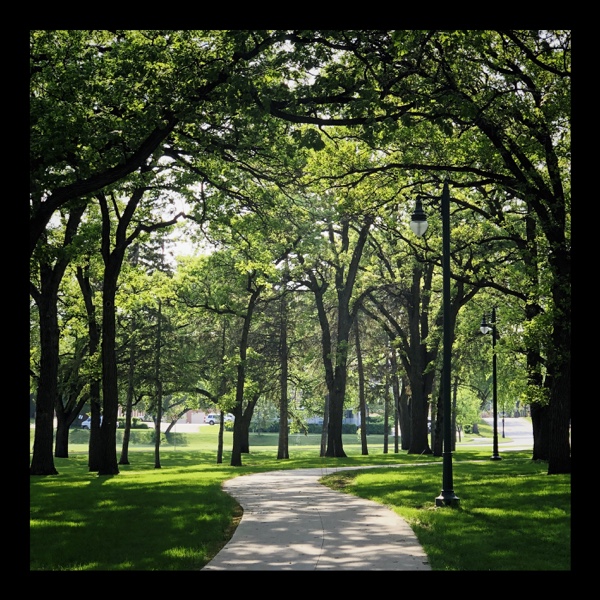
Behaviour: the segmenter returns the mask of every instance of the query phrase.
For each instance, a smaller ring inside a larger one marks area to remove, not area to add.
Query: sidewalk
[[[232,538],[213,560],[204,567],[203,571],[242,570],[320,570],[431,571],[426,555],[408,524],[394,512],[377,503],[332,490],[317,482],[319,478],[336,470],[316,469],[287,470],[239,476],[225,482],[224,490],[238,500],[244,510],[244,515]]]
[[[284,470],[236,477],[225,482],[222,488],[240,503],[244,511],[243,517],[231,539],[210,563],[204,567],[203,571],[246,570],[362,570],[385,571],[431,571],[426,555],[408,524],[394,512],[377,503],[332,490],[318,483],[319,478],[338,469],[314,468],[315,469]],[[531,421],[519,418],[507,418],[503,424],[511,441],[500,440],[499,451],[531,449],[533,442]],[[472,445],[491,447],[493,439],[489,439]],[[348,467],[340,470],[345,470],[370,467]],[[407,465],[385,465],[396,467]]]

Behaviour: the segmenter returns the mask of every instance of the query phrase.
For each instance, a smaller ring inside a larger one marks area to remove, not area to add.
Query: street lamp
[[[484,312],[481,324],[480,329],[483,334],[492,333],[492,347],[493,351],[492,360],[493,369],[492,371],[493,393],[493,453],[491,457],[492,460],[502,460],[498,453],[498,425],[497,402],[497,379],[496,356],[496,340],[497,336],[496,331],[496,309],[494,306],[491,313],[491,321],[489,325],[486,321],[486,316]]]
[[[450,200],[448,183],[447,178],[444,183],[441,201],[442,221],[442,260],[443,282],[443,357],[442,380],[441,384],[444,416],[443,421],[443,482],[441,494],[435,499],[437,506],[459,506],[459,499],[455,494],[453,488],[452,461],[451,376],[451,355],[452,333],[450,329],[450,210]],[[411,229],[419,237],[425,233],[428,225],[422,206],[421,200],[417,199],[414,213],[411,218]]]

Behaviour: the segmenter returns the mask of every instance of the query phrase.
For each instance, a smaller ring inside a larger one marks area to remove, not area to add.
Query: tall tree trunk
[[[30,475],[57,475],[53,457],[54,421],[54,409],[56,396],[58,392],[57,385],[58,372],[59,338],[58,321],[56,303],[49,294],[43,292],[37,299],[40,324],[40,374],[36,400],[35,429],[32,459],[30,467]]]
[[[399,405],[399,396],[394,389],[392,395],[393,399],[394,413],[394,453],[399,453],[400,437],[400,433],[399,424],[400,420]],[[394,375],[392,379],[397,379]]]
[[[56,415],[57,425],[55,435],[55,450],[54,454],[56,458],[69,458],[69,436],[71,426],[81,411],[89,395],[82,392],[84,387],[83,379],[80,374],[77,372],[73,374],[73,384],[69,386],[65,386],[65,393],[68,393],[67,403],[57,402],[61,409],[56,411]],[[74,365],[75,371],[79,369],[79,365]]]
[[[329,417],[327,425],[327,441],[326,456],[342,458],[347,456],[343,448],[343,412],[346,392],[347,376],[347,361],[350,329],[361,302],[355,302],[351,309],[351,301],[359,266],[363,251],[373,219],[368,217],[361,226],[356,244],[352,251],[349,265],[342,261],[335,266],[335,288],[337,296],[337,325],[335,345],[332,344],[332,335],[324,304],[324,296],[328,283],[319,284],[315,273],[310,270],[308,287],[314,292],[322,335],[322,354],[329,397]],[[341,247],[339,254],[346,256],[350,255],[350,220],[345,220],[342,224],[340,235]],[[329,240],[335,245],[336,234],[330,225]]]
[[[452,423],[452,437],[451,446],[452,452],[456,450],[457,435],[456,414],[457,401],[457,397],[459,382],[459,377],[455,374],[453,379],[452,396],[452,413],[451,417]]]
[[[221,351],[219,359],[219,369],[222,373],[225,360],[225,356],[227,341],[226,333],[227,331],[227,323],[224,319],[222,323],[221,342]],[[222,464],[223,460],[223,454],[224,450],[223,445],[223,431],[221,428],[218,435],[217,452],[217,464]],[[224,395],[227,385],[225,378],[223,376],[220,381],[218,397],[220,398]],[[218,401],[214,398],[215,406]],[[223,421],[223,416],[221,416],[221,421]]]
[[[429,445],[427,421],[429,412],[429,398],[433,380],[430,373],[425,372],[428,365],[428,357],[426,339],[429,325],[427,311],[424,311],[422,306],[425,301],[421,292],[421,284],[423,276],[423,266],[417,262],[414,267],[410,295],[411,300],[408,311],[410,338],[410,363],[404,365],[410,381],[411,395],[411,427],[409,454],[431,454],[432,450]],[[424,289],[430,289],[433,269],[428,266],[425,270],[425,281],[423,285]]]
[[[155,460],[154,469],[161,469],[160,455],[161,429],[163,406],[163,392],[161,374],[161,357],[162,335],[162,304],[160,298],[158,301],[157,326],[155,358],[155,378],[156,400],[156,406],[155,445],[154,456]]]
[[[98,469],[98,475],[114,475],[119,473],[116,450],[116,423],[118,411],[118,389],[117,368],[115,347],[116,337],[116,329],[114,303],[116,292],[116,282],[119,270],[116,265],[111,265],[105,272],[103,291],[102,347],[102,396],[103,400],[102,411],[103,417],[99,432]],[[94,412],[92,406],[92,423],[91,436],[94,432]]]
[[[131,322],[130,333],[130,338],[128,346],[129,357],[128,362],[127,390],[126,394],[125,415],[125,422],[121,452],[119,460],[119,465],[126,465],[130,464],[128,456],[131,436],[133,405],[135,394],[134,386],[135,366],[137,346],[136,340],[137,332],[137,321],[135,315]],[[131,265],[137,266],[139,259],[139,244],[135,244],[132,248]]]
[[[325,397],[323,418],[323,422],[321,434],[320,453],[320,457],[324,457],[326,452],[327,442],[327,436],[329,416],[329,393],[327,393]]]
[[[549,261],[553,267],[554,275],[552,294],[554,304],[552,330],[552,345],[553,351],[548,358],[548,375],[550,379],[550,403],[549,414],[550,418],[549,437],[548,475],[571,473],[571,456],[570,433],[571,411],[571,304],[570,257],[563,238],[550,254]]]
[[[411,407],[409,387],[409,382],[407,376],[403,376],[400,380],[401,384],[400,394],[398,404],[400,415],[401,439],[401,446],[402,450],[408,450],[410,446],[411,432],[411,424],[412,420],[411,415]]]
[[[69,262],[68,253],[62,253],[61,258],[56,261],[54,267],[41,259],[40,264],[40,291],[31,285],[31,294],[38,308],[40,333],[40,371],[36,401],[35,427],[33,451],[30,467],[30,475],[57,475],[52,450],[54,431],[54,415],[58,394],[59,334],[57,305],[59,286]],[[63,249],[67,248],[75,236],[85,208],[85,203],[80,203],[71,209],[65,230]],[[41,231],[38,237],[44,236]]]
[[[432,436],[432,451],[434,456],[441,457],[443,454],[443,425],[445,416],[444,412],[443,391],[442,387],[443,385],[443,381],[440,377],[440,384],[438,389],[437,398],[435,409],[435,420],[431,422]]]
[[[59,386],[60,392],[55,403],[55,413],[57,424],[55,435],[55,458],[68,458],[70,428],[82,409],[88,397],[87,393],[82,393],[87,382],[81,374],[81,368],[88,351],[88,343],[83,337],[75,341],[72,356],[59,371]]]
[[[242,331],[239,348],[239,360],[237,370],[236,395],[236,403],[233,413],[235,417],[233,432],[233,442],[230,466],[242,466],[242,452],[249,452],[248,434],[250,420],[243,418],[244,412],[244,388],[246,376],[246,363],[248,343],[250,327],[253,313],[263,288],[264,287],[260,286],[252,290],[248,303],[246,312],[244,316]],[[248,289],[251,290],[253,281],[253,275],[248,275]]]
[[[255,408],[261,394],[258,392],[246,401],[246,405],[243,412],[242,422],[243,426],[240,430],[240,444],[241,452],[246,454],[250,453],[249,434],[250,426]]]
[[[333,393],[330,393],[329,414],[329,419],[327,432],[328,434],[327,446],[325,456],[338,458],[347,456],[343,448],[342,430],[343,416],[343,408],[345,397],[347,378],[347,370],[346,357],[340,359],[341,363],[335,367],[334,374],[334,382]],[[343,354],[347,353],[347,347],[337,347]]]
[[[399,380],[397,372],[397,362],[393,346],[390,346],[389,354],[390,360],[390,370],[392,393],[394,408],[394,452],[398,453],[400,448],[401,428],[400,392],[399,385]]]
[[[280,390],[279,423],[279,434],[277,460],[289,459],[289,437],[288,414],[288,353],[287,330],[287,298],[284,291],[281,298],[280,323],[280,340],[279,344],[280,364]]]
[[[361,455],[368,455],[367,436],[367,431],[368,427],[366,415],[366,401],[365,396],[364,373],[361,348],[360,341],[359,324],[358,317],[355,321],[355,343],[357,358],[357,365],[359,388],[359,407],[361,418],[360,436],[361,442]]]
[[[131,337],[129,343],[129,351],[128,372],[126,397],[125,418],[125,423],[121,453],[119,460],[119,464],[124,465],[130,464],[128,457],[129,445],[131,433],[133,405],[134,393],[135,356],[136,352],[136,343],[135,339],[136,321],[132,320]]]
[[[530,413],[532,421],[533,437],[533,449],[532,460],[540,460],[547,461],[549,450],[549,427],[550,421],[548,405],[542,405],[538,402],[533,402],[530,406]]]
[[[85,305],[88,322],[89,348],[89,354],[91,358],[97,353],[100,346],[100,326],[97,320],[93,289],[90,281],[89,272],[89,260],[85,267],[77,267],[76,275]],[[92,375],[90,382],[90,413],[93,427],[90,430],[90,440],[88,448],[88,467],[91,473],[99,470],[99,434],[100,412],[100,380],[96,375]]]
[[[389,418],[390,408],[389,377],[388,375],[389,371],[389,363],[386,372],[385,378],[384,397],[384,430],[383,437],[384,435],[383,446],[383,453],[388,455],[389,433]]]
[[[143,190],[136,190],[130,200],[117,229],[117,238],[114,250],[111,252],[111,222],[108,207],[108,200],[104,194],[97,195],[102,216],[102,236],[101,251],[104,264],[102,299],[102,335],[101,352],[102,374],[102,423],[100,428],[98,458],[98,475],[114,475],[119,473],[116,449],[116,430],[118,411],[118,388],[116,350],[116,325],[115,302],[117,283],[128,242],[125,238],[126,228],[136,206],[143,194]]]
[[[217,461],[216,459],[217,464],[222,464],[223,460],[223,449],[224,427],[224,417],[225,413],[222,411],[220,411],[220,420],[218,434],[217,457]]]

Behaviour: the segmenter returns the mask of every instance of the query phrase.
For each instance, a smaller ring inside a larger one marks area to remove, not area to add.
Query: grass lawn
[[[433,571],[482,570],[566,571],[571,569],[571,476],[547,476],[547,464],[530,460],[531,452],[504,452],[502,461],[489,461],[490,447],[479,448],[469,444],[491,434],[489,427],[482,423],[479,436],[466,436],[454,454],[454,488],[461,501],[458,509],[435,508],[435,498],[441,490],[441,458],[409,455],[404,451],[395,454],[391,437],[387,455],[383,454],[383,436],[368,436],[369,456],[363,456],[357,435],[344,436],[345,459],[319,458],[320,435],[289,435],[289,460],[276,460],[278,434],[250,434],[250,453],[243,456],[243,467],[229,467],[232,434],[225,431],[223,464],[216,464],[217,427],[200,427],[200,433],[176,433],[161,443],[161,469],[154,469],[154,443],[142,435],[130,446],[129,465],[119,465],[120,475],[103,478],[87,470],[87,431],[72,430],[69,459],[54,459],[59,476],[30,477],[30,571],[150,570],[200,570],[230,538],[242,513],[235,500],[221,490],[222,481],[240,474],[279,469],[357,465],[414,464],[412,468],[392,468],[337,472],[322,479],[323,483],[336,489],[382,503],[408,521],[426,551]]]

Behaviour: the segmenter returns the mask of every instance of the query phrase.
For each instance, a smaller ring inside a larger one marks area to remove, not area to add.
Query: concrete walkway
[[[426,555],[408,524],[394,512],[377,503],[332,490],[317,482],[319,478],[332,471],[317,468],[312,469],[286,470],[240,476],[224,482],[224,489],[240,503],[244,510],[243,517],[232,538],[213,560],[204,567],[203,571],[242,570],[350,570],[431,571]]]
[[[244,515],[232,538],[213,560],[204,567],[203,571],[244,570],[332,570],[431,571],[426,555],[408,524],[394,512],[377,503],[332,490],[317,482],[319,478],[336,470],[323,468],[284,470],[236,477],[225,482],[223,488],[238,501],[244,510]],[[507,435],[512,441],[499,440],[499,451],[531,449],[533,442],[531,421],[520,418],[508,418],[499,424],[500,432],[505,426]],[[489,438],[474,446],[491,446],[493,441]],[[348,467],[341,470],[372,467]]]

